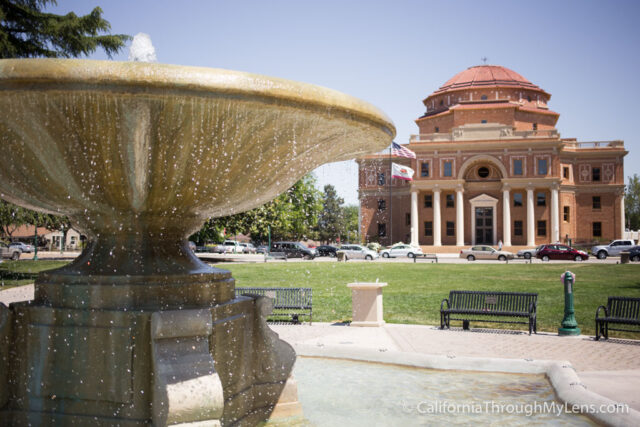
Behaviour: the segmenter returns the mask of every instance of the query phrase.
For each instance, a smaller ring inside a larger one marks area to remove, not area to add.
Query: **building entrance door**
[[[491,245],[494,244],[493,239],[493,207],[475,207],[475,244],[487,244]]]

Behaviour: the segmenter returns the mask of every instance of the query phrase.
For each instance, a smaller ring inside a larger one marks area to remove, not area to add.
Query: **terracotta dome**
[[[450,91],[473,88],[502,87],[519,88],[538,91],[550,96],[538,86],[532,83],[519,74],[503,66],[491,65],[480,65],[471,67],[457,74],[449,80],[431,95],[431,96]]]

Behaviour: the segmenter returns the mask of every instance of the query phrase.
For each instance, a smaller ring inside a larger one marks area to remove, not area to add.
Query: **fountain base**
[[[202,423],[206,425],[251,424],[275,416],[301,415],[297,397],[290,393],[295,384],[287,384],[295,359],[295,352],[266,325],[265,317],[272,309],[271,300],[264,298],[233,297],[233,281],[230,277],[216,276],[226,287],[207,285],[201,275],[193,275],[182,301],[168,301],[154,297],[171,295],[167,278],[158,286],[127,282],[126,278],[111,278],[112,285],[65,282],[56,284],[56,275],[43,275],[38,280],[34,302],[12,304],[10,310],[0,304],[0,339],[7,354],[0,359],[6,376],[0,375],[0,425],[130,425]],[[126,289],[138,294],[143,302],[144,288],[152,292],[147,300],[149,308],[119,306]],[[198,286],[202,292],[199,308],[189,296],[195,296]],[[202,302],[217,294],[209,307]],[[151,301],[162,302],[161,308],[154,307]]]

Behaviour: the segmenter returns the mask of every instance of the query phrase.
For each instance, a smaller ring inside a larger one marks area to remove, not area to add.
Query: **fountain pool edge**
[[[298,356],[307,357],[318,357],[380,363],[427,369],[530,374],[545,374],[552,386],[558,399],[564,403],[585,408],[600,408],[619,403],[586,389],[569,361],[520,359],[461,357],[453,357],[396,351],[383,351],[361,347],[351,347],[347,348],[333,345],[325,345],[321,346],[305,344],[292,344]],[[640,412],[630,408],[628,413],[605,413],[596,411],[583,414],[604,425],[617,426],[640,426]]]

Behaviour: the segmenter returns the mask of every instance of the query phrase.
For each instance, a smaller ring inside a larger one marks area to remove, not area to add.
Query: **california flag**
[[[394,163],[392,163],[392,177],[395,178],[411,181],[414,173],[414,170],[406,166]]]

